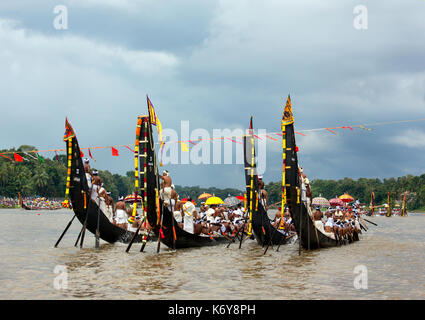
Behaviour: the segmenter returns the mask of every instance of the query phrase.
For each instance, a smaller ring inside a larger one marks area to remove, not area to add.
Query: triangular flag
[[[94,160],[95,161],[96,161],[93,157],[91,153],[90,148],[88,150],[90,158]]]
[[[37,153],[38,160],[40,160],[40,162],[44,163],[44,159]]]
[[[181,141],[180,142],[181,146],[181,150],[185,152],[188,152],[189,150],[188,145],[185,143]]]
[[[15,162],[23,162],[23,158],[19,155],[20,154],[14,153],[14,158]]]
[[[59,161],[59,158],[57,152],[55,150],[56,160]]]
[[[66,141],[75,137],[75,135],[74,131],[67,118],[66,117],[65,127],[65,131],[64,135],[63,140]]]
[[[155,111],[152,103],[148,97],[147,95],[147,100],[149,116],[149,120],[151,124],[157,127],[158,137],[160,142],[160,146],[164,145],[162,131],[162,126],[160,121]]]
[[[293,123],[294,123],[294,121],[291,103],[290,97],[288,94],[288,96],[285,107],[283,113],[281,123],[282,129],[283,127],[284,126],[289,125]]]
[[[80,157],[83,158],[84,157],[84,153],[80,150]]]
[[[253,118],[251,115],[249,129],[249,134],[252,135],[253,133]]]
[[[112,156],[119,156],[118,151],[118,150],[113,147],[111,147],[112,151]]]

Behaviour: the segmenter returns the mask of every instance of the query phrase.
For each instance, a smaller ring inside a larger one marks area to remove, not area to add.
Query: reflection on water
[[[140,253],[140,244],[134,244],[129,254],[125,253],[126,245],[102,243],[99,249],[94,248],[94,236],[87,233],[84,249],[75,248],[74,243],[82,225],[75,221],[57,249],[52,247],[72,216],[72,211],[66,210],[33,212],[16,209],[10,210],[0,209],[1,236],[0,241],[0,298],[7,299],[224,299],[425,299],[425,281],[423,269],[425,258],[425,215],[412,213],[409,217],[369,217],[378,227],[369,224],[369,231],[361,236],[361,240],[351,245],[308,252],[304,250],[298,256],[298,241],[281,247],[276,253],[277,246],[270,247],[265,256],[264,251],[255,241],[249,240],[238,249],[239,244],[233,244],[226,248],[227,244],[211,247],[188,249],[173,251],[161,246],[161,253],[156,255],[156,243],[148,243],[144,253]],[[368,290],[358,290],[354,288],[354,268],[358,265],[366,265],[368,273]],[[53,281],[57,275],[53,271],[56,265],[65,265],[68,273],[68,288],[64,290],[54,290]]]

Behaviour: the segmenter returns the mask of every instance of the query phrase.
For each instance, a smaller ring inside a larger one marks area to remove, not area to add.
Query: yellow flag
[[[187,152],[189,151],[189,148],[187,144],[181,141],[180,142],[182,151]]]
[[[153,105],[147,95],[147,101],[149,114],[150,122],[153,125],[157,127],[158,137],[160,142],[160,146],[161,148],[164,143],[163,141],[162,130],[162,126],[160,121],[154,109]]]

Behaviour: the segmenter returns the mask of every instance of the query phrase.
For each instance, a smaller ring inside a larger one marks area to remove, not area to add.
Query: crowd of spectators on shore
[[[62,202],[55,200],[50,200],[46,198],[42,197],[22,197],[22,203],[28,207],[34,209],[34,208],[39,209],[58,209],[62,207]],[[8,197],[0,196],[0,208],[20,208],[21,206],[19,199],[19,197],[11,198],[13,197]]]
[[[6,197],[1,196],[0,199],[0,208],[18,208],[19,204],[19,200],[18,198],[14,198]]]

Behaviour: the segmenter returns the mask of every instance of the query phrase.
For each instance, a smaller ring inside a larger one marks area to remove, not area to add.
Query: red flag
[[[84,157],[84,153],[80,150],[80,157],[83,158]]]
[[[253,134],[253,130],[252,115],[250,119],[249,134],[252,135]]]
[[[56,160],[59,161],[59,158],[57,153],[56,152],[55,150]]]
[[[14,153],[14,158],[15,162],[23,162],[23,158],[19,155],[16,153]]]
[[[112,151],[112,156],[119,156],[118,151],[118,150],[113,147],[111,147]]]
[[[91,153],[90,149],[88,149],[89,154],[90,158],[94,159]]]

